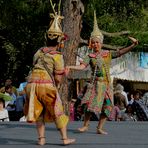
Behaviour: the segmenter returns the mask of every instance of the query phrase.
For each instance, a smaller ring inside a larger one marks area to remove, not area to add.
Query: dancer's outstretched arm
[[[118,56],[120,56],[128,52],[134,47],[137,45],[138,45],[138,40],[132,37],[128,37],[133,43],[133,44],[129,46],[119,50],[118,52]]]

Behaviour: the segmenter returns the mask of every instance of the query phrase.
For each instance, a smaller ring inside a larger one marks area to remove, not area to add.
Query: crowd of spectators
[[[114,98],[113,107],[112,111],[109,118],[108,117],[108,121],[148,121],[148,92],[144,94],[141,94],[141,92],[136,90],[137,91],[131,91],[127,93],[124,91],[124,87],[120,84],[117,84],[114,89],[113,98]],[[12,80],[8,78],[5,82],[5,85],[1,88],[0,89],[0,93],[4,93],[3,94],[11,97],[12,98],[10,101],[4,100],[1,96],[0,99],[0,121],[25,121],[25,118],[23,113],[23,109],[25,101],[25,93],[24,89],[27,83],[27,81],[20,83],[19,88],[16,88],[16,87],[12,85]],[[81,104],[81,99],[82,99],[85,92],[85,88],[79,92],[77,99],[72,99],[69,106],[69,113],[70,121],[74,121],[83,120],[84,116],[84,111],[83,113],[84,108]],[[95,121],[99,120],[99,115],[92,113],[92,115],[91,120]]]
[[[24,87],[26,86],[27,82],[20,83],[19,89],[18,87],[17,89],[14,85],[13,87],[12,81],[11,79],[7,79],[5,82],[4,86],[0,88],[0,93],[2,93],[7,96],[11,97],[11,100],[5,100],[4,97],[0,97],[0,121],[20,121],[20,119],[24,116],[23,112],[23,108],[25,101],[25,96]]]
[[[108,121],[148,121],[148,92],[147,92],[143,94],[139,91],[138,90],[130,91],[128,93],[124,91],[124,89],[123,85],[119,84],[117,84],[114,89],[113,94],[113,108],[109,118],[108,117]],[[81,100],[83,97],[83,91],[81,91],[78,96],[78,98],[75,104],[75,120],[83,120],[83,114],[84,114],[83,110],[83,106],[81,106]],[[92,114],[93,118],[100,120],[99,119],[99,115],[95,114],[97,115]],[[91,119],[93,120],[95,119]]]

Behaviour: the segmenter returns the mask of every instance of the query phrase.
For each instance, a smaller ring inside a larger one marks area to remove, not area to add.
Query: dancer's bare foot
[[[86,132],[88,130],[88,126],[84,126],[80,128],[78,128],[79,133],[80,132]]]
[[[38,145],[45,145],[46,141],[45,142],[45,137],[39,137],[38,140]]]
[[[63,141],[63,145],[68,145],[72,144],[77,140],[73,139],[65,138],[67,139],[62,139]]]
[[[102,134],[106,135],[109,134],[105,131],[101,129],[97,128],[97,134]]]

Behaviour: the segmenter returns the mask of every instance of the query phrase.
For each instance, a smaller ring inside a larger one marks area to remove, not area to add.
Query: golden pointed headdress
[[[99,39],[102,44],[103,42],[103,37],[104,39],[103,35],[100,30],[97,23],[96,12],[95,10],[94,13],[94,22],[93,31],[92,31],[90,39],[94,38],[98,38]]]
[[[50,0],[51,5],[54,12],[55,13],[51,13],[50,15],[51,19],[48,31],[47,32],[48,38],[50,39],[54,39],[58,37],[61,37],[65,34],[62,32],[61,21],[64,17],[60,15],[60,10],[59,10],[58,9],[58,13],[55,11],[54,6],[52,2],[52,0]],[[61,0],[60,0],[59,5],[59,9],[61,8],[60,7]]]

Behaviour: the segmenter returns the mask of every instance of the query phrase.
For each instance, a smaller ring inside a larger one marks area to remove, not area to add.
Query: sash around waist
[[[54,83],[50,80],[28,80],[28,83]]]
[[[53,83],[52,79],[51,78],[47,72],[46,70],[36,69],[34,69],[31,73],[28,78],[28,83]]]

